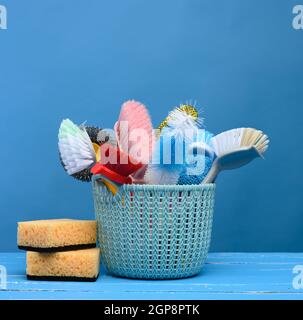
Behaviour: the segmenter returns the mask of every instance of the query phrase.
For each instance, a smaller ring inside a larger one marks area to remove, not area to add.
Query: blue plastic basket
[[[124,277],[147,279],[170,279],[188,277],[200,273],[208,252],[211,235],[215,188],[215,184],[193,185],[176,185],[164,186],[142,185],[122,185],[117,196],[113,196],[101,182],[94,180],[93,186],[95,210],[98,223],[98,239],[101,250],[101,256],[106,268],[111,274]]]

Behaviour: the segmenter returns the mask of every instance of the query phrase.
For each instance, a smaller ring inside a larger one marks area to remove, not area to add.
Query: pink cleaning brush
[[[121,150],[131,155],[135,160],[145,164],[143,168],[132,177],[139,182],[144,175],[146,165],[148,164],[151,157],[155,139],[152,123],[146,107],[139,102],[133,100],[129,100],[122,105],[119,118],[115,125],[115,130],[118,143]]]

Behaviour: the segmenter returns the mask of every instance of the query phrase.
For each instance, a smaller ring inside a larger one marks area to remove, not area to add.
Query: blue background
[[[0,131],[1,135],[0,210],[0,251],[16,251],[16,221],[60,217],[94,219],[91,186],[74,180],[65,174],[58,160],[57,134],[61,119],[68,117],[77,123],[85,122],[111,128],[117,118],[122,101],[132,98],[144,102],[150,109],[155,126],[165,117],[169,110],[181,102],[194,99],[203,110],[207,129],[215,133],[238,126],[252,126],[263,130],[271,137],[271,144],[264,161],[258,159],[240,170],[223,173],[218,180],[212,243],[211,251],[303,251],[302,158],[303,30],[296,31],[292,27],[292,7],[300,1],[253,0],[205,1],[198,0],[185,1],[144,1],[140,0],[102,1],[49,0],[39,1],[0,0],[8,9],[8,31],[0,30]]]

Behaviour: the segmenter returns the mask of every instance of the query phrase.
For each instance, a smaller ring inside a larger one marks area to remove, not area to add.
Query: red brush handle
[[[130,176],[125,177],[107,168],[106,166],[99,163],[96,163],[91,169],[91,173],[95,175],[99,174],[103,175],[109,179],[119,184],[131,184],[132,182],[132,180]]]

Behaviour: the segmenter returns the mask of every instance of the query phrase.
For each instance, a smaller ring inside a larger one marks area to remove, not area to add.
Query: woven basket
[[[152,279],[170,279],[188,277],[197,274],[201,271],[207,255],[211,238],[211,234],[215,187],[215,184],[175,186],[127,185],[122,185],[117,196],[113,196],[102,183],[94,179],[93,188],[96,217],[98,224],[98,239],[101,250],[102,260],[108,272],[114,275],[131,278]]]

